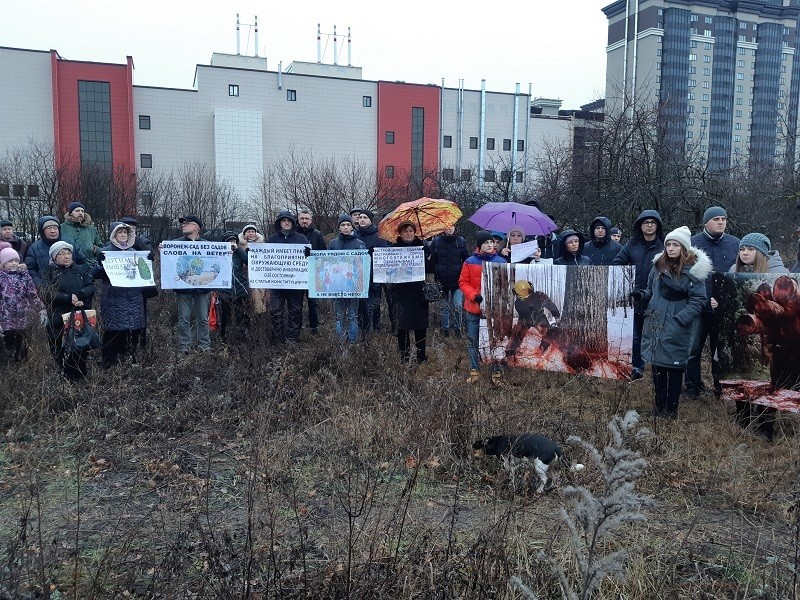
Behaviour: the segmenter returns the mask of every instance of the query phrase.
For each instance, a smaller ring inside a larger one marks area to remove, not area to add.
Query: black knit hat
[[[482,230],[477,232],[476,237],[476,245],[478,249],[486,242],[492,240],[492,234],[488,231]]]

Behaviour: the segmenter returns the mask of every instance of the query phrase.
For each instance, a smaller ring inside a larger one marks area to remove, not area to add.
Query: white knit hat
[[[49,254],[51,259],[55,259],[56,256],[61,250],[66,249],[70,250],[71,253],[74,249],[72,245],[64,241],[59,240],[52,244],[49,250]]]
[[[690,252],[692,247],[691,242],[691,232],[687,226],[681,226],[666,235],[664,241],[665,245],[667,241],[672,240],[677,242],[688,252]]]

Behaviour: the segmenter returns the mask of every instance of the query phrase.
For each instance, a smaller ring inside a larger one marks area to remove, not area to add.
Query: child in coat
[[[27,332],[38,320],[39,312],[44,308],[39,298],[31,276],[24,267],[17,252],[13,248],[7,247],[0,250],[0,330],[3,336],[1,357],[2,362],[22,361],[27,355]]]

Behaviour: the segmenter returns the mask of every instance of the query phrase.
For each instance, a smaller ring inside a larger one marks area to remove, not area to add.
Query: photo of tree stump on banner
[[[623,380],[630,379],[633,323],[633,311],[629,298],[634,282],[633,267],[583,267],[487,264],[484,268],[482,287],[484,291],[486,320],[481,323],[480,345],[482,358],[485,362]]]

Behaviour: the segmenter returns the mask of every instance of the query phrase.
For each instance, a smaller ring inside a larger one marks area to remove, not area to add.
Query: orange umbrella
[[[424,239],[441,233],[455,224],[463,214],[456,203],[448,200],[423,197],[419,199],[400,204],[396,209],[384,217],[378,224],[379,238],[394,242],[398,235],[397,229],[400,224],[407,221],[415,224],[417,236]]]

